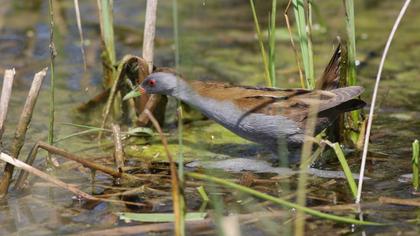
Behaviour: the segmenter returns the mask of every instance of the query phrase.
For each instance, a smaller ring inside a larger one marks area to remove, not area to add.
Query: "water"
[[[418,218],[418,209],[406,206],[382,205],[377,202],[380,196],[415,199],[409,182],[398,182],[400,176],[411,172],[411,142],[420,136],[420,88],[418,63],[420,55],[418,23],[417,13],[420,9],[420,4],[414,0],[398,31],[386,62],[372,134],[367,174],[370,178],[364,187],[363,200],[369,205],[365,209],[367,220],[398,223],[389,227],[356,227],[356,232],[395,234],[401,232],[417,234],[418,227],[405,221]],[[190,1],[179,3],[180,35],[180,71],[189,79],[218,80],[249,85],[264,85],[263,70],[250,9],[247,1]],[[80,1],[88,69],[83,70],[79,38],[72,1],[56,1],[57,22],[56,45],[58,52],[56,64],[56,138],[62,137],[81,130],[65,123],[100,125],[102,107],[86,115],[78,113],[75,108],[101,91],[101,73],[99,29],[95,2]],[[31,188],[22,193],[12,192],[0,208],[0,235],[18,234],[45,235],[83,232],[125,225],[114,213],[128,210],[125,206],[87,202],[76,198],[70,193],[37,179],[31,179]],[[48,41],[49,37],[48,8],[47,1],[26,1],[19,3],[8,0],[3,0],[0,12],[0,74],[7,68],[15,67],[17,72],[3,144],[8,147],[34,73],[49,65]],[[268,165],[265,161],[270,154],[257,145],[244,141],[211,121],[201,120],[200,114],[190,114],[189,123],[185,125],[184,144],[186,161],[211,161],[212,173],[239,179],[241,175],[224,171],[220,163],[231,163],[234,158],[251,158],[263,166]],[[381,53],[390,29],[402,3],[398,1],[356,1],[357,58],[361,61],[358,73],[360,84],[367,88],[362,99],[369,101]],[[116,1],[114,5],[118,59],[127,53],[140,55],[145,1]],[[314,31],[315,73],[319,76],[333,51],[336,35],[345,36],[342,2],[330,0],[317,3],[327,24]],[[139,172],[167,174],[167,164],[158,162],[167,160],[157,137],[146,143],[144,139],[137,140],[137,145],[126,145],[126,154],[130,156],[130,166],[139,166]],[[324,178],[314,176],[310,178],[308,204],[312,206],[352,203],[351,195],[344,180]],[[72,162],[59,158],[64,165],[58,170],[49,172],[89,193],[106,193],[118,191],[110,178],[98,172],[94,187],[90,182],[90,171]],[[163,66],[174,66],[171,1],[159,1],[155,64]],[[142,212],[171,212],[170,182],[158,177],[136,184],[153,189],[134,196],[137,201],[147,203],[145,207],[136,210]],[[36,107],[21,158],[25,156],[36,141],[47,140],[49,84],[47,77]],[[112,165],[112,152],[111,137],[102,145],[92,142],[95,134],[65,140],[56,145],[79,155],[101,157],[97,161]],[[293,52],[287,38],[279,37],[277,44],[277,84],[281,87],[298,87],[299,83]],[[296,178],[292,176],[277,181],[274,173],[255,174],[255,178],[276,183],[253,184],[253,188],[282,197],[290,196],[285,186],[295,189]],[[225,202],[226,212],[250,213],[250,204],[239,203],[254,201],[257,210],[266,210],[264,203],[242,195],[234,194],[225,189],[218,189]],[[309,229],[320,234],[352,233],[351,226],[319,220],[310,220]],[[170,101],[167,119],[170,149],[174,154],[178,151],[174,115],[174,101]],[[243,235],[270,234],[272,228],[254,224],[242,227]],[[187,204],[190,211],[198,210],[201,201],[193,187],[188,187]],[[340,169],[338,161],[330,158],[319,167],[331,171]],[[349,163],[354,173],[359,171],[358,153],[348,154]],[[257,6],[262,26],[267,25],[265,14],[269,7],[268,3]],[[40,152],[36,166],[45,169],[45,153]],[[279,26],[285,27],[280,8],[278,12]],[[284,10],[284,1],[278,6]]]

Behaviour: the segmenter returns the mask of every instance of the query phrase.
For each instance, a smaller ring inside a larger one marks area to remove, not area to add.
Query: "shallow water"
[[[420,41],[419,20],[416,14],[420,9],[420,3],[413,1],[391,47],[384,71],[372,134],[367,174],[371,179],[365,182],[363,197],[364,202],[377,202],[379,196],[413,198],[410,183],[398,182],[400,176],[411,172],[411,142],[420,136],[420,83],[419,79]],[[180,32],[180,71],[189,79],[217,80],[250,85],[264,85],[263,72],[250,9],[247,1],[200,1],[186,0],[179,4]],[[101,91],[101,73],[99,29],[95,2],[80,1],[88,69],[84,71],[79,46],[79,38],[72,1],[58,1],[56,42],[58,53],[56,63],[57,101],[55,134],[57,139],[81,130],[62,123],[100,125],[102,107],[88,114],[78,114],[75,108]],[[74,195],[34,178],[31,188],[23,193],[12,192],[6,202],[0,205],[0,235],[19,234],[43,235],[73,233],[125,225],[114,213],[121,211],[127,211],[126,207],[104,203],[89,205],[86,201],[74,199]],[[3,0],[0,12],[0,74],[7,68],[15,67],[17,72],[3,143],[4,147],[8,147],[29,86],[34,73],[49,65],[48,41],[49,37],[48,8],[47,1],[20,1]],[[187,162],[198,160],[213,163],[205,165],[220,169],[209,172],[237,178],[241,176],[222,170],[236,158],[251,158],[263,166],[271,167],[266,161],[270,154],[257,145],[243,140],[210,121],[193,118],[193,122],[184,125],[184,154]],[[356,1],[357,57],[360,61],[358,76],[361,84],[367,88],[362,99],[369,101],[382,49],[389,31],[401,5],[401,1]],[[115,1],[116,46],[118,58],[128,53],[140,55],[145,1]],[[333,51],[336,35],[345,36],[342,2],[329,0],[318,3],[328,31],[314,30],[314,43],[316,72],[319,76]],[[414,235],[419,232],[418,226],[404,222],[418,218],[418,208],[390,205],[374,205],[366,209],[367,220],[397,222],[393,227],[356,227],[355,232],[395,234],[401,232]],[[309,205],[337,204],[352,203],[352,198],[344,180],[337,179],[330,183],[331,179],[313,176],[309,185]],[[174,66],[171,1],[160,1],[159,8],[155,64],[161,66]],[[112,179],[98,172],[93,188],[90,182],[90,171],[78,165],[59,159],[66,164],[57,171],[48,170],[66,182],[75,184],[88,193],[98,193],[113,191]],[[49,76],[45,81],[21,155],[22,160],[36,141],[47,140]],[[297,87],[299,83],[293,53],[288,40],[280,37],[277,43],[277,75],[279,87]],[[112,164],[111,136],[102,146],[92,141],[95,135],[88,135],[64,140],[56,145],[77,154],[104,157],[100,161]],[[143,145],[127,145],[125,150],[133,165],[167,160],[157,137],[144,145],[144,140],[136,140]],[[140,212],[166,212],[171,210],[169,183],[153,179],[145,185],[168,192],[155,195],[146,192],[141,198],[156,200],[151,209],[141,209]],[[351,226],[311,219],[310,230],[321,234],[352,233]],[[225,189],[218,189],[223,192],[227,212],[247,212],[265,209],[262,205],[253,210],[246,204],[241,205],[238,201],[251,201],[249,197],[238,195],[231,197]],[[257,189],[283,197],[291,194],[283,188],[286,184],[293,190],[297,183],[296,178],[290,177],[272,186],[256,185]],[[171,100],[167,118],[170,149],[175,155],[178,150],[174,116],[175,101]],[[244,235],[270,234],[269,228],[256,225],[242,227]],[[331,158],[318,167],[330,171],[340,170],[339,162]],[[359,171],[358,153],[351,153],[347,156],[354,174]],[[188,204],[189,210],[198,210],[200,200],[196,194],[190,194]],[[257,6],[262,24],[266,25],[265,16],[269,4]],[[144,170],[167,173],[167,167],[164,163]],[[36,166],[44,168],[45,153],[40,152]],[[255,174],[258,179],[271,179],[275,174]],[[278,25],[284,26],[280,8]],[[285,6],[279,3],[281,10]]]

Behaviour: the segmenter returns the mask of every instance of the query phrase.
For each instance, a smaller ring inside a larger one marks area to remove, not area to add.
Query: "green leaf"
[[[151,136],[153,135],[153,130],[149,128],[143,127],[137,127],[135,128],[129,128],[129,130],[127,132],[128,135],[134,135],[143,134],[147,134]]]
[[[174,215],[173,213],[136,213],[124,212],[120,212],[116,214],[118,214],[121,220],[130,221],[151,222],[172,222],[175,220]],[[191,213],[186,213],[185,218],[186,221],[204,220],[207,215],[207,213],[203,212],[189,212]]]

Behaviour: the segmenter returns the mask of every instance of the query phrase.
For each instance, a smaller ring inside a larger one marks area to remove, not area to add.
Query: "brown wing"
[[[318,106],[318,112],[324,111],[339,105],[357,96],[363,91],[362,87],[357,86],[341,88],[328,91],[320,90],[288,89],[268,88],[262,87],[238,86],[222,83],[212,83],[197,81],[190,83],[194,90],[202,96],[221,101],[231,101],[247,113],[260,113],[268,115],[281,115],[297,122],[303,121],[309,115],[309,108],[312,104]]]
[[[301,122],[308,116],[310,111],[317,110],[313,112],[319,113],[335,107],[359,95],[364,90],[360,87],[355,86],[351,87],[342,88],[329,91],[316,90],[312,91],[304,90],[284,90],[277,93],[281,96],[269,95],[248,96],[240,98],[234,100],[234,103],[248,113],[260,113],[268,115],[281,115],[297,122]]]

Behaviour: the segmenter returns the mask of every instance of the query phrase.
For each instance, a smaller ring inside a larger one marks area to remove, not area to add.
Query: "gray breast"
[[[207,99],[192,105],[196,106],[208,117],[214,120],[236,134],[246,139],[266,145],[274,145],[280,138],[285,140],[290,136],[301,133],[303,131],[298,128],[295,122],[279,115],[275,116],[270,116],[258,113],[245,114],[245,112],[239,109],[232,103],[228,101],[219,101],[211,99]]]

